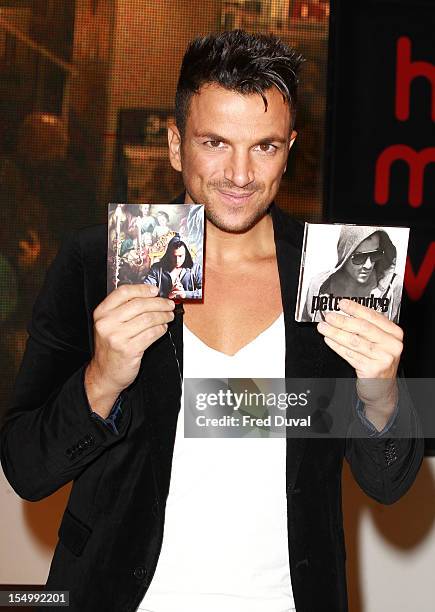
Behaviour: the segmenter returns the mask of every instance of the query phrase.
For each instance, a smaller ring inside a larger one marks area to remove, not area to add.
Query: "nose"
[[[228,159],[224,173],[224,178],[231,182],[236,186],[240,188],[245,187],[254,181],[254,173],[250,156],[248,151],[234,150],[233,151]]]
[[[373,267],[374,263],[371,259],[370,255],[368,256],[367,256],[366,260],[363,265],[364,270],[365,269],[369,269]]]

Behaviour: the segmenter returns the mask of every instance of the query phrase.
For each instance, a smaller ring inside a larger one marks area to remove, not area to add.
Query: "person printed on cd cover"
[[[401,294],[404,280],[395,273],[397,251],[389,236],[385,230],[370,227],[354,226],[343,226],[341,230],[337,245],[338,260],[334,268],[318,274],[312,279],[308,290],[302,317],[302,321],[319,321],[324,320],[326,312],[339,309],[332,301],[324,311],[320,306],[320,297],[325,296],[359,298],[379,298],[379,303],[375,309],[384,313],[388,318],[397,323],[399,316]]]
[[[119,285],[141,283],[147,275],[151,265],[151,261],[148,253],[149,249],[145,239],[146,233],[144,229],[148,224],[145,222],[144,211],[139,205],[123,205],[123,216],[120,240],[121,240],[120,257]],[[112,218],[112,225],[114,225],[114,215]]]
[[[153,232],[157,224],[157,221],[154,215],[151,214],[151,205],[147,204],[141,205],[142,213],[142,232]]]
[[[177,234],[169,242],[165,253],[161,260],[152,265],[149,273],[143,282],[159,287],[159,297],[168,297],[171,299],[200,299],[202,296],[202,281],[201,266],[194,263],[186,243],[182,241]]]
[[[157,224],[154,229],[153,234],[153,238],[158,239],[166,235],[172,231],[169,223],[170,221],[169,216],[164,210],[159,210],[157,213]]]

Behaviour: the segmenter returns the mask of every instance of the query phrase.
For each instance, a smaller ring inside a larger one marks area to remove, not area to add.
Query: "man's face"
[[[378,234],[374,234],[360,243],[346,262],[343,267],[347,274],[359,284],[364,285],[371,282],[376,261],[373,260],[370,254],[378,251],[380,246],[380,239]],[[352,256],[357,255],[358,254],[367,254],[363,263],[357,264],[352,261]]]
[[[277,193],[282,175],[285,171],[288,151],[297,133],[291,131],[292,122],[290,108],[280,92],[274,86],[265,93],[268,103],[267,113],[262,98],[259,94],[243,95],[227,90],[215,84],[210,84],[203,87],[191,98],[184,136],[181,142],[177,127],[170,127],[169,132],[170,156],[173,167],[182,171],[186,192],[186,203],[204,203],[207,217],[219,229],[229,232],[243,232],[252,227],[264,214]]]
[[[185,260],[186,254],[184,245],[179,247],[173,250],[172,257],[172,264],[174,268],[181,268],[183,265]]]

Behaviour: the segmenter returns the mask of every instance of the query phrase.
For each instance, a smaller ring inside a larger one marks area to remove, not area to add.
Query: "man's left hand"
[[[355,370],[358,378],[357,389],[359,397],[365,405],[365,412],[367,417],[375,426],[378,430],[382,430],[393,412],[397,402],[397,390],[396,375],[403,347],[403,330],[381,313],[350,300],[340,300],[339,305],[341,310],[349,316],[336,313],[329,313],[325,315],[326,321],[318,324],[318,331],[324,335],[325,343],[339,355],[345,359]]]

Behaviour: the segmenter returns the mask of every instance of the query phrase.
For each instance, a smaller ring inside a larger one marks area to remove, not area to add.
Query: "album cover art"
[[[150,284],[159,287],[159,296],[179,300],[202,300],[202,283],[204,236],[204,205],[176,204],[108,204],[108,247],[107,270],[107,288],[108,294],[122,284]]]
[[[298,322],[315,322],[323,320],[327,312],[339,310],[338,302],[342,298],[347,298],[383,313],[391,320],[398,323],[399,317],[409,234],[409,228],[401,227],[382,227],[340,224],[318,224],[306,223],[305,228],[295,318]]]

